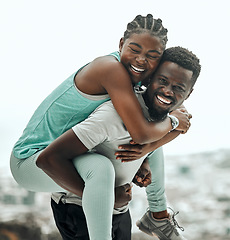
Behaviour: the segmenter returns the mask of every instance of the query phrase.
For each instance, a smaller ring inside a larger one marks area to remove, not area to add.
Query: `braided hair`
[[[139,34],[144,32],[148,32],[152,35],[160,38],[161,42],[163,45],[165,47],[168,40],[167,38],[167,34],[168,30],[167,29],[163,27],[161,19],[154,19],[152,15],[150,14],[149,14],[145,17],[142,16],[138,14],[132,22],[128,23],[126,31],[124,33],[124,41],[130,37],[133,33]]]
[[[178,46],[179,47],[172,47],[165,50],[161,59],[160,66],[163,62],[168,61],[173,62],[184,68],[193,72],[192,79],[192,86],[194,85],[196,81],[199,76],[201,69],[200,61],[197,57],[197,56],[187,49],[183,48]]]

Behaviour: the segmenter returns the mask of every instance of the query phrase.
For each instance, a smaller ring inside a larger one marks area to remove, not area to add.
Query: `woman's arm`
[[[126,70],[120,69],[119,71],[115,70],[111,72],[111,76],[108,75],[107,80],[102,82],[103,86],[107,91],[110,96],[114,106],[124,123],[131,136],[134,141],[141,144],[148,143],[156,141],[160,139],[165,135],[172,129],[171,121],[168,117],[163,121],[159,123],[149,123],[144,116],[141,107],[137,98],[133,90],[130,78]],[[124,67],[120,64],[122,69]]]
[[[187,110],[183,104],[179,108],[170,113],[182,112],[186,114],[189,121],[186,127],[186,122],[183,123],[185,127],[183,131],[174,130],[174,131],[168,133],[161,139],[157,141],[151,143],[140,145],[141,144],[136,144],[133,140],[129,142],[131,143],[129,144],[121,145],[118,147],[122,150],[115,153],[116,157],[117,156],[116,158],[122,161],[131,161],[136,160],[145,155],[149,153],[166,144],[174,139],[181,134],[183,134],[187,132],[191,125],[190,123],[190,118],[191,120],[192,116]]]
[[[133,161],[139,159],[145,155],[149,153],[166,144],[174,139],[181,134],[181,131],[180,131],[175,130],[167,134],[161,139],[157,141],[147,144],[139,145],[141,144],[136,144],[135,142],[131,141],[130,144],[122,145],[118,147],[122,150],[115,153],[117,159],[122,161],[123,162]]]
[[[140,144],[148,143],[156,141],[160,139],[164,136],[172,129],[171,120],[167,117],[164,121],[157,123],[151,123],[146,120],[144,116],[140,105],[134,92],[130,77],[127,71],[123,65],[115,60],[111,57],[102,57],[95,60],[82,70],[75,78],[75,82],[78,88],[85,93],[97,95],[100,94],[108,93],[110,96],[114,106],[124,123],[131,136],[134,141]],[[187,117],[182,113],[180,113],[180,120]]]
[[[121,145],[118,147],[122,150],[115,153],[116,157],[117,156],[116,158],[122,161],[131,161],[136,160],[145,155],[149,153],[166,144],[174,139],[181,134],[183,134],[187,132],[191,125],[189,121],[187,128],[186,125],[183,131],[175,130],[166,134],[163,138],[151,143],[145,144],[138,144],[133,141],[134,140],[130,141],[130,144]],[[184,113],[187,114],[188,119],[192,119],[192,116],[183,105],[182,106],[177,109],[178,110],[173,111],[174,113],[179,111]]]

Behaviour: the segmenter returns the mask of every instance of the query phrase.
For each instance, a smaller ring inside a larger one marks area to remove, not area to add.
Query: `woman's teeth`
[[[137,73],[141,73],[141,72],[145,71],[145,69],[141,69],[136,67],[132,65],[131,66],[132,70]]]

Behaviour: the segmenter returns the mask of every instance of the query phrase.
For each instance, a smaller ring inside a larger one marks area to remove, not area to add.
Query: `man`
[[[55,221],[60,233],[64,240],[78,239],[79,240],[88,240],[89,238],[87,227],[87,224],[81,201],[76,195],[69,192],[65,193],[52,193],[51,205]],[[115,209],[114,212],[112,222],[112,232],[113,240],[127,240],[131,239],[131,226],[132,228],[130,212],[128,208],[127,211],[123,213],[117,214],[118,213]],[[147,168],[144,162],[142,166],[139,170],[139,174],[135,176],[138,177],[138,182],[135,183],[139,186],[147,186],[151,181],[151,173],[147,165]],[[126,184],[116,188],[116,193],[124,195],[129,198],[125,200],[131,200],[132,193],[130,184]],[[114,197],[119,199],[119,196]],[[122,201],[120,197],[120,202]],[[127,205],[127,202],[124,203]],[[143,181],[140,180],[143,179]]]
[[[126,183],[130,183],[133,177],[143,161],[146,155],[135,161],[122,163],[114,158],[114,154],[117,150],[119,145],[128,143],[130,137],[123,124],[120,118],[113,107],[111,102],[107,102],[101,106],[87,119],[83,122],[77,125],[67,132],[57,141],[49,146],[44,152],[43,156],[48,162],[53,160],[53,151],[59,158],[68,159],[72,159],[73,154],[77,156],[88,151],[88,150],[93,149],[111,159],[115,171],[116,181],[116,186],[120,186]],[[199,75],[200,71],[200,67],[199,60],[190,52],[182,48],[178,47],[166,50],[163,56],[160,64],[156,72],[153,76],[152,80],[145,93],[137,95],[138,99],[141,104],[146,117],[150,121],[160,121],[166,117],[168,113],[176,109],[181,106],[184,100],[188,98]],[[169,215],[169,217],[161,220],[155,219],[152,212],[148,211],[138,223],[139,228],[143,231],[151,235],[154,233],[161,239],[184,239],[176,230],[174,215]],[[157,148],[170,141],[180,134],[176,130],[178,123],[175,118],[172,118],[173,130],[160,140],[152,144],[152,150]],[[147,191],[149,203],[151,203],[151,186]],[[79,164],[80,161],[77,158],[73,160],[74,164]],[[150,164],[151,170],[155,168],[153,160]],[[127,207],[118,210],[123,213],[127,211]],[[47,172],[49,169],[44,166],[43,170]],[[91,218],[90,214],[85,213],[86,217]],[[102,182],[94,186],[99,186],[103,184]],[[187,123],[187,130],[189,127],[189,120]],[[72,156],[67,156],[70,151]],[[87,221],[87,225],[92,224]],[[86,159],[81,162],[86,162]],[[58,217],[55,221],[58,222]],[[164,225],[168,227],[161,227]]]

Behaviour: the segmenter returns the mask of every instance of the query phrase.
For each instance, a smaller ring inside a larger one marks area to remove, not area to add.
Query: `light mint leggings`
[[[112,163],[104,156],[94,153],[87,153],[78,157],[73,160],[75,167],[85,182],[85,186],[82,199],[82,205],[86,217],[89,234],[91,240],[111,240],[112,217],[114,202],[114,195],[115,173]],[[28,158],[23,160],[15,158],[12,153],[10,162],[11,168],[11,172],[18,184],[28,190],[38,192],[61,192],[66,191],[58,185],[47,175],[39,168],[36,165],[36,160],[40,153],[39,152]],[[147,188],[147,192],[150,210],[155,212],[165,210],[166,208],[166,201],[164,193],[164,161],[162,149],[159,149],[149,156],[149,161],[152,173],[152,183]]]

